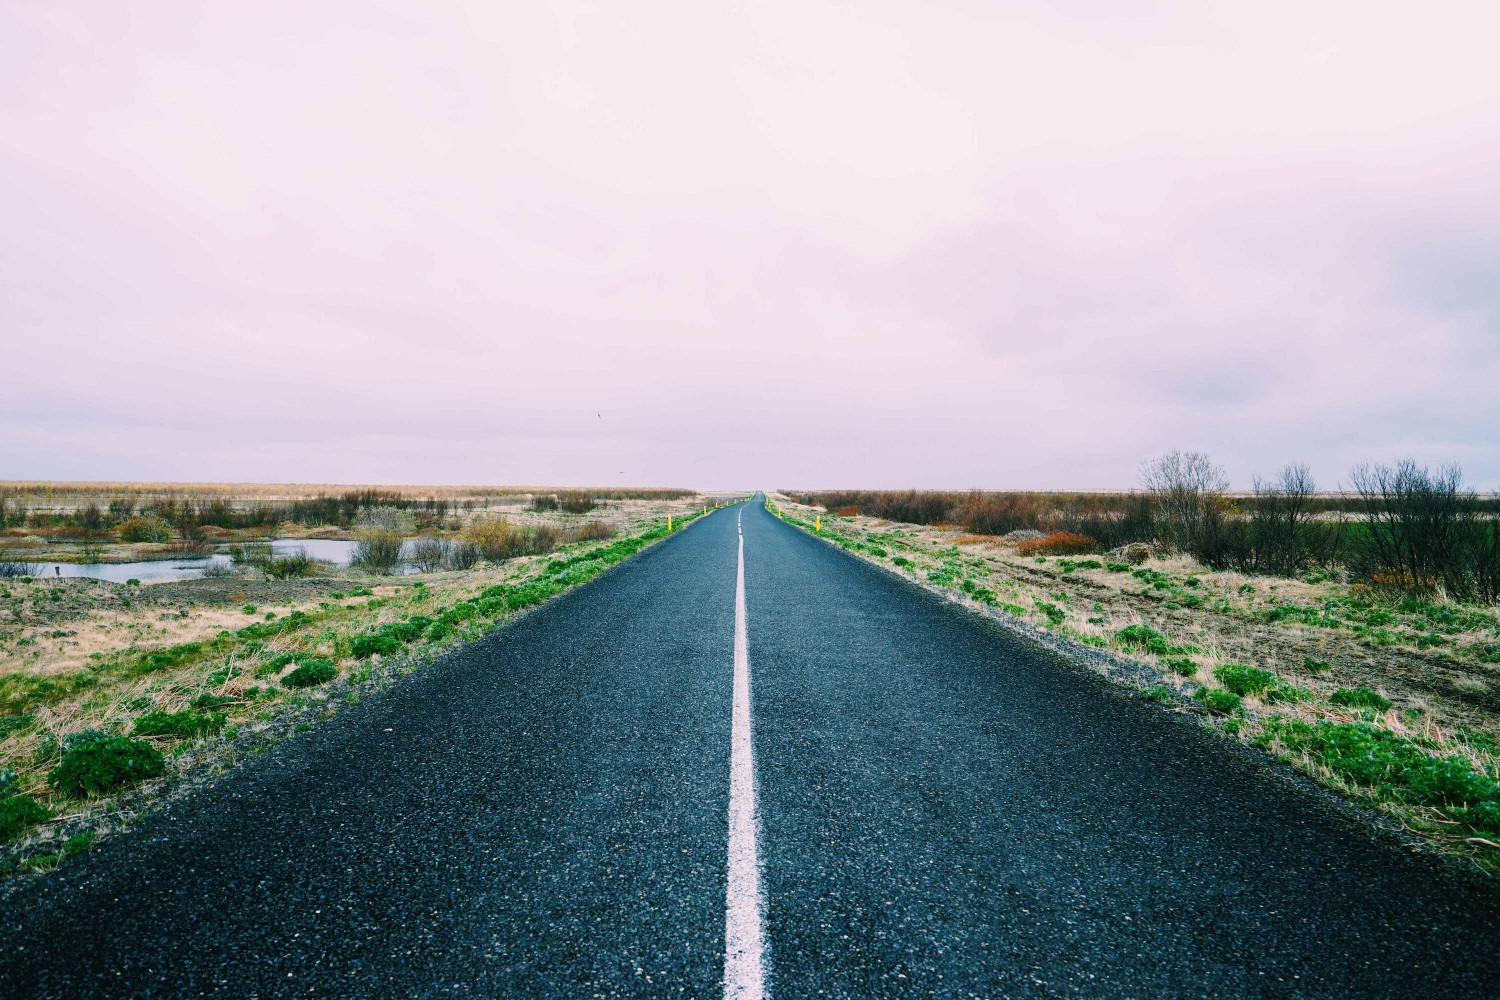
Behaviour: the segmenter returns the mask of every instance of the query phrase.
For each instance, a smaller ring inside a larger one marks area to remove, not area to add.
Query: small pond
[[[122,583],[135,578],[144,583],[202,578],[207,567],[212,565],[231,566],[231,559],[222,551],[206,557],[105,564],[56,563],[38,560],[39,577],[78,577]],[[327,539],[274,539],[271,543],[274,552],[278,554],[290,553],[300,549],[314,559],[343,567],[350,563],[356,543],[352,541]],[[407,552],[412,543],[408,541],[402,548]]]

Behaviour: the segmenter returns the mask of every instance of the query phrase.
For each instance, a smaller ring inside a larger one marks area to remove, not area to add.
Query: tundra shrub
[[[63,794],[78,798],[101,794],[146,779],[161,776],[166,770],[162,755],[148,743],[141,740],[123,737],[107,737],[99,740],[83,743],[65,751],[61,762],[49,775],[53,787]]]
[[[380,528],[361,529],[351,557],[351,564],[367,571],[384,574],[392,573],[400,561],[403,539],[401,532]]]
[[[1062,623],[1066,617],[1065,611],[1061,608],[1054,604],[1045,602],[1037,602],[1035,607],[1046,616],[1049,625],[1057,625]]]
[[[449,560],[448,544],[444,540],[433,538],[420,538],[413,542],[410,558],[411,563],[421,572],[435,572],[443,567]]]
[[[226,715],[217,712],[203,713],[190,710],[185,710],[174,713],[152,712],[138,717],[132,729],[132,735],[143,737],[161,737],[191,739],[218,733],[224,726]]]
[[[1200,688],[1194,695],[1195,700],[1199,701],[1209,712],[1219,715],[1230,715],[1241,707],[1241,697],[1233,692],[1224,689],[1212,688]]]
[[[1165,635],[1144,624],[1133,624],[1116,632],[1116,639],[1124,646],[1159,656],[1167,656],[1173,651],[1171,644]]]
[[[52,817],[53,812],[27,795],[12,795],[0,800],[0,841],[8,841],[18,836],[31,826],[44,821]]]
[[[1177,699],[1170,688],[1160,685],[1155,685],[1140,690],[1136,693],[1140,699],[1164,705],[1170,705]]]
[[[1269,671],[1244,664],[1228,663],[1214,669],[1214,676],[1229,690],[1238,695],[1259,695],[1276,686],[1279,680],[1275,674]]]
[[[1372,689],[1364,686],[1351,689],[1338,689],[1330,697],[1330,702],[1335,705],[1352,708],[1373,709],[1379,711],[1389,710],[1393,706],[1392,702]]]
[[[1041,538],[1022,541],[1017,546],[1017,553],[1024,556],[1037,555],[1073,555],[1097,552],[1100,546],[1097,540],[1088,536],[1066,531],[1053,531]]]
[[[120,540],[129,543],[166,543],[172,541],[173,533],[171,525],[159,516],[148,514],[128,519],[119,525]]]
[[[607,540],[615,536],[615,530],[602,521],[592,520],[581,525],[572,533],[575,541],[596,541]]]
[[[446,564],[447,568],[458,570],[467,570],[473,567],[479,560],[481,556],[479,546],[470,541],[455,541],[448,544]]]
[[[545,554],[556,548],[562,537],[557,529],[545,525],[521,527],[499,517],[493,517],[473,522],[466,531],[467,539],[477,545],[484,559],[493,563],[527,555]]]
[[[284,678],[281,683],[288,688],[303,688],[315,686],[328,682],[337,676],[337,666],[327,659],[313,658],[301,663]]]
[[[299,548],[283,554],[272,554],[256,564],[269,579],[283,580],[310,575],[315,569],[314,561],[303,549]]]
[[[377,654],[386,655],[397,651],[401,645],[400,639],[382,630],[354,637],[352,644],[352,655],[358,659],[364,659]]]
[[[1162,660],[1162,665],[1175,673],[1185,677],[1191,677],[1196,675],[1198,671],[1198,664],[1190,658],[1184,657],[1176,657]]]

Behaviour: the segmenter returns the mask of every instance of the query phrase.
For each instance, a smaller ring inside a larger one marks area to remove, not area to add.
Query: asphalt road
[[[754,503],[714,513],[592,583],[261,757],[10,897],[0,918],[0,992],[8,996],[721,996],[725,990],[726,906],[743,917],[745,885],[758,896],[757,962],[735,962],[735,995],[788,997],[978,996],[1500,996],[1500,892],[1368,834],[1318,796],[1182,720],[1121,696],[1102,681],[777,521]],[[752,785],[759,813],[751,844],[730,845],[736,590],[742,512],[752,737]],[[758,858],[758,874],[729,891],[728,856]]]

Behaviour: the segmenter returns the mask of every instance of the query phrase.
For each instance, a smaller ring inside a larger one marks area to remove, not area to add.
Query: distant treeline
[[[142,517],[162,521],[181,531],[211,526],[228,529],[271,527],[288,522],[307,526],[332,525],[347,527],[355,521],[361,511],[379,507],[410,511],[420,519],[442,520],[460,504],[437,498],[416,499],[380,489],[361,489],[334,496],[319,496],[278,502],[261,500],[238,501],[220,496],[199,499],[189,496],[117,496],[102,504],[92,501],[71,510],[31,510],[21,499],[0,495],[0,527],[67,528],[89,531],[108,531]]]
[[[915,524],[950,524],[976,534],[1000,535],[1019,530],[1070,533],[1108,550],[1131,542],[1151,542],[1166,550],[1187,552],[1213,568],[1291,577],[1315,567],[1341,569],[1364,582],[1409,592],[1442,592],[1457,600],[1500,604],[1500,494],[1485,497],[1464,486],[1462,472],[1456,465],[1432,470],[1407,459],[1392,465],[1361,465],[1351,472],[1353,493],[1319,493],[1307,467],[1289,464],[1273,480],[1257,481],[1250,495],[1230,495],[1224,470],[1199,452],[1172,452],[1143,465],[1139,489],[1126,493],[882,491],[785,491],[793,499],[838,513],[856,513]]]
[[[141,490],[122,490],[106,499],[92,495],[64,508],[38,484],[0,491],[0,529],[15,527],[59,531],[65,534],[110,532],[125,526],[127,536],[148,532],[152,524],[167,524],[184,538],[207,526],[229,529],[272,528],[282,523],[350,528],[364,511],[379,508],[410,512],[419,531],[442,526],[452,515],[482,507],[489,498],[415,497],[404,491],[367,487],[339,493],[277,500],[204,491],[166,494]],[[668,488],[602,488],[532,493],[534,509],[585,513],[602,501],[631,499],[658,500],[694,497],[694,491]],[[127,541],[156,540],[144,537],[125,537]],[[37,501],[49,498],[54,502],[39,507]],[[527,496],[520,491],[496,496]]]

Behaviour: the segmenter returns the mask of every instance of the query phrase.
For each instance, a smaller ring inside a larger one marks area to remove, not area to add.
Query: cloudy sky
[[[1500,7],[1493,3],[932,2],[372,3],[0,2],[0,479],[41,478],[755,486],[1110,487],[1131,485],[1140,459],[1174,446],[1210,451],[1240,484],[1296,458],[1332,487],[1361,459],[1460,462],[1476,485],[1500,488]]]

